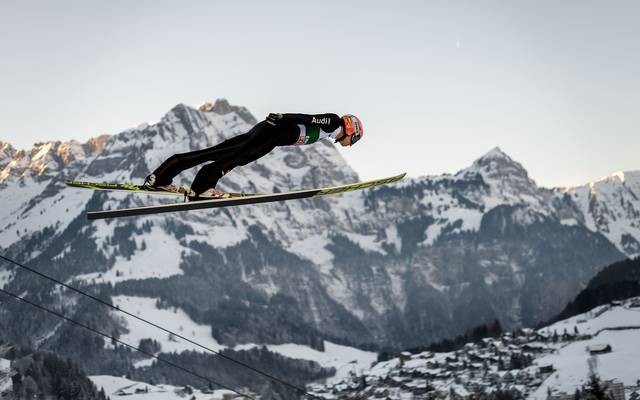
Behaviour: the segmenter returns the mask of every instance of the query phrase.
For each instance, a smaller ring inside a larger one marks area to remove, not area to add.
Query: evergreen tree
[[[521,369],[523,368],[522,361],[520,356],[514,353],[511,353],[510,358],[510,369]]]
[[[24,380],[20,392],[24,399],[35,399],[39,391],[38,386],[35,380],[31,376],[27,376]]]
[[[498,359],[498,370],[501,371],[502,371],[506,369],[504,363],[504,362],[501,356],[499,356]]]
[[[610,399],[605,392],[606,387],[603,387],[599,378],[597,374],[591,374],[589,382],[587,385],[586,390],[589,400],[610,400]]]

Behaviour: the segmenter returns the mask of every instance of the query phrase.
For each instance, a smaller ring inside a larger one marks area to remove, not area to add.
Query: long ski
[[[240,205],[292,200],[337,194],[360,190],[393,183],[402,179],[407,173],[403,173],[398,175],[386,178],[337,186],[288,192],[265,194],[259,194],[248,196],[229,198],[206,200],[178,203],[122,209],[89,212],[87,216],[89,220],[121,217],[136,216],[172,212],[214,208]]]
[[[125,183],[109,183],[101,182],[79,181],[65,181],[64,183],[70,187],[106,191],[121,191],[134,193],[157,194],[164,195],[189,196],[193,194],[190,189],[182,187],[178,187],[177,190],[170,190],[162,188],[157,188],[148,186]],[[243,197],[258,195],[256,193],[222,192],[216,192],[216,196],[213,198],[220,199]],[[202,197],[206,198],[208,196],[204,195]]]

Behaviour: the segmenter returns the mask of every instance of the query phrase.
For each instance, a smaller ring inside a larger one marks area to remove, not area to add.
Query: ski
[[[64,183],[70,187],[94,190],[113,191],[122,191],[136,193],[156,194],[165,195],[190,196],[194,194],[190,189],[183,187],[178,187],[177,190],[171,190],[163,188],[156,188],[148,186],[125,183],[108,183],[100,182],[78,181],[65,181]],[[217,191],[215,197],[203,195],[201,197],[205,198],[218,199],[244,197],[257,195],[257,193],[218,192]]]
[[[215,199],[178,203],[122,209],[97,211],[87,213],[87,217],[91,220],[145,215],[172,212],[216,208],[221,207],[263,203],[316,197],[321,196],[337,194],[360,190],[393,183],[401,180],[407,173],[403,173],[398,175],[386,178],[337,186],[278,193],[247,195],[239,197]]]

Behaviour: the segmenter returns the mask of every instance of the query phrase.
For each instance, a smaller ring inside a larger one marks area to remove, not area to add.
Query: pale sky
[[[77,139],[83,141],[102,133],[112,134],[159,118],[177,103],[194,105],[223,96],[233,104],[245,106],[260,120],[269,112],[353,113],[363,119],[365,138],[353,148],[339,150],[364,179],[386,176],[405,171],[414,176],[457,171],[497,145],[523,165],[540,186],[578,185],[619,170],[640,170],[640,1],[405,1],[385,2],[359,1],[0,1],[0,140],[28,149],[37,141]]]

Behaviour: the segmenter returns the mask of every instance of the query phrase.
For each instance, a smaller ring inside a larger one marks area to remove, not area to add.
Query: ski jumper
[[[238,135],[212,147],[187,153],[175,154],[161,164],[153,173],[156,179],[154,184],[158,186],[171,184],[174,177],[185,170],[206,162],[211,162],[200,169],[190,188],[198,195],[215,186],[222,176],[235,167],[245,165],[262,157],[278,146],[301,145],[311,144],[323,139],[336,139],[340,134],[343,128],[342,118],[335,114],[319,114],[315,115],[301,114],[270,114],[265,121],[260,122],[245,134]]]

